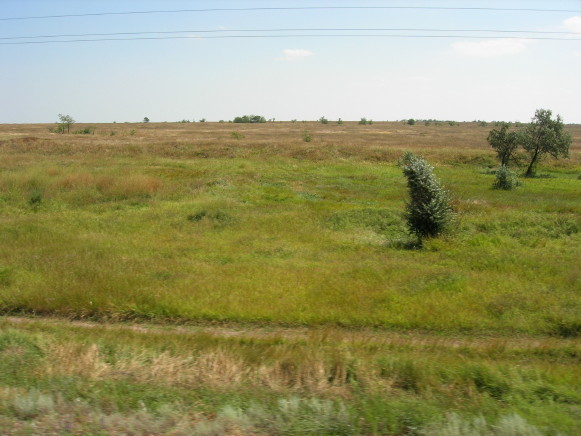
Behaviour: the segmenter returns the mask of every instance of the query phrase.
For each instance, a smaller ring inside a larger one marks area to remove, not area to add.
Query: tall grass
[[[448,338],[435,335],[390,335],[326,329],[292,336],[282,331],[232,331],[225,335],[209,329],[136,326],[104,326],[35,320],[21,321],[0,320],[0,429],[36,428],[38,432],[76,431],[90,434],[100,425],[112,434],[226,434],[237,431],[243,434],[398,434],[484,435],[537,434],[576,434],[576,409],[580,402],[578,371],[579,346],[573,339],[488,339]]]
[[[490,189],[493,178],[484,165],[495,160],[485,141],[486,132],[473,126],[409,126],[376,123],[362,130],[354,124],[319,126],[309,125],[317,139],[306,145],[299,136],[304,126],[277,124],[241,127],[244,138],[233,141],[226,128],[209,124],[140,126],[138,134],[110,137],[101,134],[65,136],[40,132],[36,126],[2,126],[0,188],[0,310],[5,313],[49,313],[77,317],[198,321],[202,320],[311,325],[373,326],[396,329],[577,335],[580,327],[578,255],[581,235],[581,207],[578,199],[579,141],[572,148],[572,159],[545,168],[553,177],[533,179],[517,191],[498,192]],[[395,164],[404,145],[423,154],[436,164],[436,173],[453,195],[460,218],[450,238],[426,242],[424,250],[409,250],[404,220],[405,182]],[[40,201],[31,204],[31,196],[39,194]]]

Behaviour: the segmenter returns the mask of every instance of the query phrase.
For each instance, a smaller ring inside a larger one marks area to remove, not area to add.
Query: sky
[[[560,114],[566,123],[581,123],[581,0],[426,1],[226,0],[155,1],[143,0],[0,0],[0,123],[56,123],[59,114],[69,114],[79,123],[140,121],[147,116],[152,122],[206,119],[210,121],[229,120],[248,113],[278,120],[315,120],[324,115],[327,119],[358,120],[362,117],[379,121],[413,118],[465,121],[480,120],[529,121],[538,107]],[[52,38],[13,38],[17,37],[179,31],[187,32],[131,35],[75,36]],[[528,9],[560,9],[568,12],[487,10],[479,9],[426,9],[422,7]],[[248,9],[313,7],[368,6],[376,9]],[[333,31],[279,29],[432,29],[428,30]],[[129,38],[115,41],[47,42],[46,41]],[[183,11],[108,15],[104,12]],[[29,18],[73,14],[104,14],[73,17]],[[378,9],[387,6],[420,7],[415,9]],[[405,37],[382,37],[369,34],[409,35]],[[247,38],[241,35],[278,37]],[[194,12],[185,9],[215,9]],[[535,33],[501,32],[519,30]],[[493,30],[497,32],[477,32],[473,30]],[[164,38],[134,40],[139,37]],[[560,40],[532,39],[552,37]]]

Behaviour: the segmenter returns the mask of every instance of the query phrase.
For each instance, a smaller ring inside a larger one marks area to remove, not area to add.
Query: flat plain
[[[535,178],[526,178],[515,191],[492,190],[496,158],[485,137],[494,126],[471,123],[432,125],[376,122],[372,125],[275,122],[262,124],[204,123],[161,123],[73,125],[72,132],[93,126],[92,134],[54,134],[47,125],[0,125],[0,312],[0,428],[11,434],[257,434],[574,435],[581,427],[579,337],[581,326],[581,125],[566,126],[573,137],[570,159],[543,160]],[[402,215],[408,193],[397,160],[409,150],[426,158],[452,197],[457,216],[453,230],[448,236],[426,241],[422,250],[413,249]]]

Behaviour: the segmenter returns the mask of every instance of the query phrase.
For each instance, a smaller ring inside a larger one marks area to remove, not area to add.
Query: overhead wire
[[[21,36],[0,37],[0,40],[10,40],[27,39],[50,38],[106,36],[139,35],[164,34],[197,33],[203,34],[210,33],[214,33],[239,32],[243,33],[250,32],[264,32],[268,33],[275,32],[378,32],[382,31],[397,32],[455,32],[504,33],[513,34],[517,33],[530,34],[548,34],[571,35],[579,35],[579,33],[568,31],[546,31],[524,30],[508,30],[504,29],[500,30],[488,29],[452,29],[430,28],[276,28],[272,29],[205,29],[166,31],[115,32],[111,33],[91,33]],[[370,34],[367,36],[374,36],[374,34]]]
[[[372,9],[381,10],[453,10],[476,11],[495,11],[518,12],[538,12],[543,13],[547,12],[560,13],[580,13],[581,10],[567,9],[516,8],[480,7],[452,7],[430,6],[305,6],[301,7],[258,7],[236,8],[215,8],[193,9],[165,10],[132,11],[118,12],[101,12],[77,14],[68,14],[37,16],[11,17],[0,18],[0,21],[43,19],[68,18],[91,17],[105,16],[124,15],[175,13],[193,13],[224,12],[233,11],[237,12],[246,11],[268,11],[333,10],[368,10]]]
[[[386,38],[438,38],[491,39],[539,40],[564,41],[581,41],[581,38],[543,37],[511,36],[488,36],[462,35],[421,35],[399,34],[285,34],[283,35],[277,34],[275,35],[220,35],[200,36],[196,35],[178,36],[150,37],[120,38],[75,39],[71,40],[22,41],[14,42],[0,42],[0,45],[50,44],[61,43],[93,42],[114,41],[162,40],[191,39],[236,39],[285,38],[336,37],[371,38],[375,37]]]

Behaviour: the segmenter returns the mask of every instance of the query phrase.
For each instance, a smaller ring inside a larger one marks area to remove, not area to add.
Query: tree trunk
[[[539,152],[538,148],[536,148],[531,160],[531,161],[525,173],[525,177],[531,177],[533,174],[533,169],[538,157]]]

